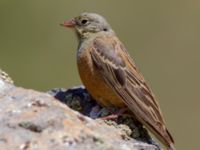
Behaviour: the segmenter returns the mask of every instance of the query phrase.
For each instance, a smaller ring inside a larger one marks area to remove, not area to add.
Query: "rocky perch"
[[[96,103],[91,97],[87,91],[83,86],[77,87],[70,89],[54,89],[44,93],[24,88],[16,87],[6,73],[0,70],[0,145],[0,149],[6,150],[7,149],[12,150],[16,149],[23,150],[96,150],[161,150],[160,146],[152,140],[145,128],[136,120],[127,114],[118,117],[118,119],[106,121],[99,118],[108,115],[111,111],[116,111],[116,108],[103,108]]]

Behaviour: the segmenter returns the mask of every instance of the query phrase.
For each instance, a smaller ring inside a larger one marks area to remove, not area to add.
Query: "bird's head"
[[[112,29],[105,19],[101,16],[95,13],[82,13],[82,14],[72,19],[65,21],[61,25],[65,27],[74,28],[76,31],[79,37],[85,37],[94,33],[103,32],[112,32],[114,33]]]

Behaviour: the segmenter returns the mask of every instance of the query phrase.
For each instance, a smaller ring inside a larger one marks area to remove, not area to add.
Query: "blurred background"
[[[41,91],[46,91],[52,88],[59,87],[69,87],[81,84],[76,67],[76,56],[77,40],[73,31],[59,26],[59,24],[65,20],[78,15],[82,12],[96,12],[106,17],[109,22],[136,62],[138,66],[158,98],[168,126],[175,139],[177,149],[182,150],[195,149],[199,149],[200,117],[200,98],[199,94],[200,76],[200,21],[199,17],[200,13],[200,1],[196,0],[185,1],[171,0],[167,1],[153,0],[149,1],[139,0],[128,0],[124,1],[108,0],[94,1],[88,0],[81,1],[75,0],[62,0],[56,1],[42,0],[0,0],[0,67],[8,73],[14,80],[16,85]]]

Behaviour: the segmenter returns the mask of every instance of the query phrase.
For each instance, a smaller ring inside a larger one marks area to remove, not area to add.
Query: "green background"
[[[166,1],[156,0],[128,0],[124,1],[108,0],[84,0],[80,1],[76,0],[0,0],[0,67],[11,75],[17,85],[28,88],[44,91],[56,87],[69,87],[81,84],[76,67],[76,56],[77,40],[73,31],[58,26],[63,20],[71,18],[78,15],[82,12],[96,12],[106,17],[128,50],[148,82],[157,96],[166,120],[168,127],[175,139],[177,149],[182,150],[199,149],[200,119],[200,78],[200,17],[200,1],[196,0],[185,1],[171,0]]]

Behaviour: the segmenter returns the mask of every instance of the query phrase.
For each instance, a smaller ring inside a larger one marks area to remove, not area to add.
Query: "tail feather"
[[[176,150],[173,143],[171,143],[168,149],[169,150]]]
[[[174,143],[174,140],[169,131],[166,129],[166,131],[168,135],[171,140],[172,143]]]
[[[146,125],[153,134],[169,149],[167,150],[176,150],[174,146],[174,141],[170,133],[165,127],[161,130],[158,130],[158,128],[156,128],[150,124],[146,124]]]

